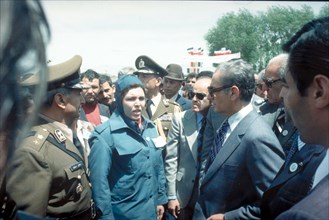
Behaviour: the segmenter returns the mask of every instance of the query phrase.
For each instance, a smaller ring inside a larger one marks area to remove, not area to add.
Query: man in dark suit
[[[192,104],[191,100],[185,98],[181,95],[178,93],[182,86],[182,82],[184,81],[184,76],[181,65],[176,64],[169,64],[166,69],[168,73],[165,77],[164,75],[163,84],[163,88],[164,94],[166,98],[175,102],[179,104],[181,107],[183,111],[191,109]]]
[[[309,195],[304,198],[290,209],[277,217],[278,220],[289,219],[328,219],[329,213],[329,153],[328,155],[329,140],[328,136],[329,132],[329,55],[329,17],[325,17],[310,22],[305,25],[293,36],[289,42],[284,45],[283,49],[289,53],[289,56],[285,78],[285,84],[282,89],[281,96],[283,97],[286,110],[291,116],[293,122],[300,132],[301,140],[309,144],[320,144],[326,148],[326,155],[316,170],[314,175],[313,188]],[[299,184],[304,185],[301,181]]]
[[[265,70],[265,72],[262,78],[263,82],[263,89],[267,94],[267,101],[263,105],[259,107],[259,111],[262,117],[272,128],[274,132],[278,138],[281,145],[285,153],[287,154],[292,144],[294,135],[296,133],[296,129],[285,113],[283,102],[282,98],[280,96],[280,92],[284,83],[283,80],[285,72],[285,68],[288,57],[288,54],[280,54],[270,60]]]
[[[229,61],[221,64],[215,72],[212,79],[208,97],[212,102],[215,111],[228,116],[216,133],[214,143],[210,151],[205,174],[201,182],[200,193],[198,204],[201,208],[205,217],[209,219],[236,219],[241,218],[252,219],[256,218],[255,215],[260,209],[255,205],[260,202],[263,193],[270,184],[283,163],[284,154],[278,141],[272,130],[261,118],[253,108],[250,102],[253,94],[255,85],[254,72],[251,65],[240,59]]]
[[[80,119],[84,121],[87,121],[91,123],[95,126],[99,125],[104,122],[108,120],[110,116],[110,109],[105,105],[98,102],[98,96],[100,91],[101,91],[100,87],[100,83],[99,78],[100,76],[96,71],[89,69],[88,70],[80,75],[81,82],[85,85],[89,86],[88,90],[87,88],[82,90],[83,97],[84,95],[85,102],[82,106],[80,114]]]
[[[268,220],[274,219],[280,214],[290,208],[306,196],[315,184],[314,179],[316,171],[326,154],[326,150],[320,145],[312,145],[303,143],[298,136],[296,143],[297,150],[294,154],[291,152],[284,164],[268,189],[264,193],[261,203],[261,219]]]

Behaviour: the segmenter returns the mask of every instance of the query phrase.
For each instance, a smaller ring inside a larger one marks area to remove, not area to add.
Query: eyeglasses
[[[263,83],[256,83],[256,88],[260,89],[261,91],[263,87]]]
[[[215,92],[219,92],[223,90],[232,87],[230,86],[224,86],[216,88],[211,86],[209,86],[208,89],[209,94],[212,98]]]
[[[277,82],[282,81],[282,79],[281,78],[274,80],[271,78],[262,78],[262,79],[264,83],[268,88],[272,88],[273,84]]]
[[[191,91],[189,92],[188,93],[188,98],[191,99],[192,99],[196,96],[199,100],[203,100],[207,95],[203,93],[196,93]]]

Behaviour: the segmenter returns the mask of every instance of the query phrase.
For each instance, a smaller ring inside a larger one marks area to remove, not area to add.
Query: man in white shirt
[[[211,101],[215,111],[223,114],[228,117],[219,128],[209,155],[208,161],[205,167],[205,175],[201,181],[200,194],[197,205],[200,206],[205,217],[209,219],[234,219],[240,218],[251,219],[255,218],[255,214],[259,212],[259,208],[254,205],[260,201],[263,193],[270,184],[283,163],[284,154],[278,140],[272,130],[255,111],[250,102],[255,88],[254,72],[251,65],[240,59],[229,61],[220,65],[215,72],[211,81],[211,85],[208,89],[209,94],[208,97]],[[200,219],[199,213],[195,213],[194,218]]]

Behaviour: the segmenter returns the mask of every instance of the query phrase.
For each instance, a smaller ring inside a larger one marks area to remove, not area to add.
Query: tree
[[[324,17],[329,16],[329,3],[326,3],[320,10],[319,15],[316,17]]]
[[[300,10],[289,7],[274,6],[270,8],[265,12],[260,12],[255,15],[251,14],[247,9],[240,10],[237,14],[230,12],[219,18],[215,26],[209,30],[205,37],[208,44],[209,50],[211,55],[217,50],[223,47],[229,48],[232,52],[241,52],[241,57],[248,62],[252,64],[257,72],[265,68],[269,60],[273,57],[281,53],[281,47],[286,41],[290,39],[297,30],[303,25],[311,20],[315,17],[311,7],[304,5]]]

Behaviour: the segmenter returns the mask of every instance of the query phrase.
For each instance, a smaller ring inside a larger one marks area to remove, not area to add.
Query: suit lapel
[[[242,139],[246,131],[258,115],[253,111],[246,116],[242,120],[237,126],[231,133],[229,137],[227,139],[222,148],[218,153],[212,164],[210,166],[204,178],[204,183],[205,183],[210,180],[210,179],[221,167],[229,158],[233,153],[239,146]]]
[[[189,149],[190,149],[192,154],[195,161],[197,161],[197,132],[196,117],[196,113],[192,112],[191,110],[187,110],[183,118],[182,119],[182,123],[184,127],[184,134],[186,137]]]
[[[314,155],[319,154],[322,152],[322,148],[315,148],[315,146],[304,146],[301,151],[292,158],[292,162],[298,164],[298,169],[294,172],[289,171],[290,167],[289,165],[287,168],[282,167],[277,176],[274,180],[269,189],[273,188],[287,181],[292,178],[296,175],[302,170],[302,166],[307,164],[314,156]]]
[[[156,109],[156,110],[153,115],[151,119],[153,121],[162,115],[166,113],[167,113],[167,107],[164,105],[163,101],[163,97],[162,95],[161,100],[159,104]]]

